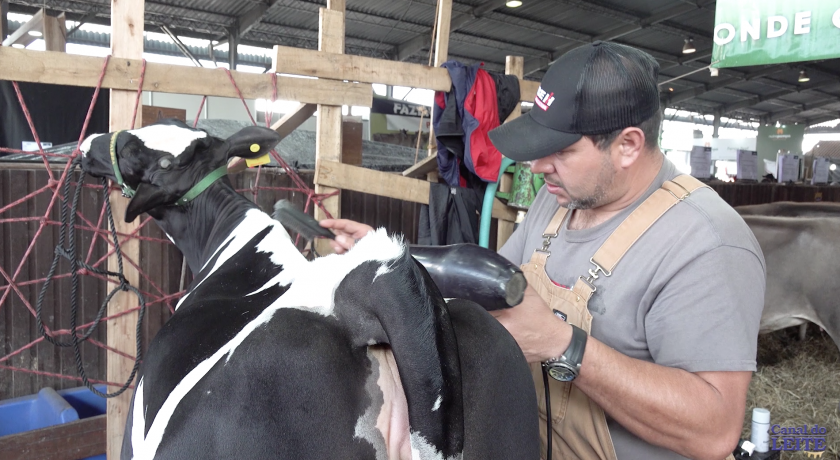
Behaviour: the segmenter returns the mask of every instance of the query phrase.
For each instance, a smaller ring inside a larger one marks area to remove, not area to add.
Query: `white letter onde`
[[[723,23],[716,26],[714,30],[714,43],[720,46],[726,45],[734,39],[736,34],[735,29],[733,25],[728,23]],[[727,30],[729,34],[725,37],[721,38],[719,34],[721,30]],[[834,14],[837,16],[837,13]],[[837,22],[834,23],[837,25]]]
[[[758,40],[760,37],[760,17],[756,16],[750,21],[742,19],[741,24],[741,42],[747,41],[747,35],[753,40]]]
[[[808,34],[810,32],[811,12],[809,11],[803,11],[795,14],[794,25],[794,35],[804,34]]]
[[[774,38],[782,36],[786,32],[788,25],[787,19],[783,16],[769,16],[767,23],[767,38]],[[780,28],[776,29],[776,24],[778,24]]]

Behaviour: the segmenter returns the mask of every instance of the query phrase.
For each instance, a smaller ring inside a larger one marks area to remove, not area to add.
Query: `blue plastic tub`
[[[84,387],[70,389],[57,391],[51,388],[43,388],[36,394],[0,401],[0,436],[4,436],[71,422],[99,415],[106,414],[106,399],[96,395]],[[106,454],[89,457],[83,460],[106,460]],[[107,391],[104,385],[96,385],[97,390],[101,392]]]

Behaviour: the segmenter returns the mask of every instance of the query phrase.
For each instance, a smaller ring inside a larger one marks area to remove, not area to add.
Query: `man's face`
[[[531,162],[531,171],[536,174],[543,173],[549,194],[555,195],[559,204],[570,209],[592,209],[608,204],[611,198],[612,186],[617,171],[612,161],[612,155],[608,152],[602,151],[585,136],[581,140],[561,151]]]

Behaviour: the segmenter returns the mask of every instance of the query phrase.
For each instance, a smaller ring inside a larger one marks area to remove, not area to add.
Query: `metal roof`
[[[449,57],[468,63],[483,61],[488,70],[503,71],[506,54],[525,56],[528,78],[539,80],[547,66],[570,48],[596,40],[611,40],[643,49],[653,55],[661,64],[660,82],[683,76],[662,86],[664,106],[749,121],[815,124],[840,117],[840,60],[722,69],[715,78],[705,69],[710,63],[716,2],[705,0],[524,0],[521,8],[506,8],[504,0],[459,0],[454,2]],[[269,48],[276,44],[315,49],[317,45],[319,8],[325,5],[325,0],[145,0],[147,30],[164,25],[180,36],[223,39],[231,32],[241,31],[240,43]],[[427,64],[436,0],[348,0],[346,15],[346,53]],[[31,14],[41,7],[67,12],[68,19],[108,23],[110,0],[9,0],[11,11]],[[698,52],[683,56],[682,47],[685,38],[692,37]],[[264,65],[264,58],[239,56],[241,64]],[[811,80],[804,84],[797,81],[800,70],[806,70]],[[90,38],[77,31],[67,41],[84,41]],[[209,56],[209,50],[195,50],[196,54]]]

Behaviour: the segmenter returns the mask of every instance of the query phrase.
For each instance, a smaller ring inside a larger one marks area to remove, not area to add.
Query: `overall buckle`
[[[552,234],[548,233],[544,233],[542,236],[544,240],[543,239],[542,247],[536,250],[539,252],[545,253],[547,257],[552,253],[548,250],[551,243],[551,239],[557,237],[560,232]]]

